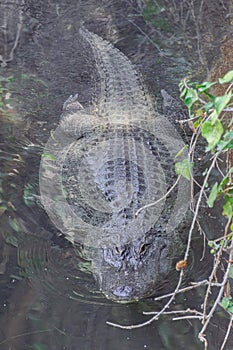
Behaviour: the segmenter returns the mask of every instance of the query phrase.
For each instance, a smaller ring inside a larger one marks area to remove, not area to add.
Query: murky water
[[[231,2],[226,0],[217,2],[196,0],[190,1],[88,0],[14,1],[0,0],[0,116],[1,120],[0,137],[0,159],[1,163],[0,182],[0,220],[0,349],[32,350],[121,349],[188,349],[202,349],[202,345],[196,338],[199,328],[199,322],[172,321],[167,316],[145,328],[134,330],[120,330],[107,325],[106,321],[127,324],[134,324],[145,320],[142,311],[159,310],[163,304],[154,302],[153,298],[129,305],[119,305],[108,300],[100,293],[91,273],[90,264],[82,255],[82,249],[72,247],[59,233],[49,220],[40,203],[38,183],[40,159],[45,143],[58,124],[63,103],[71,94],[78,93],[80,101],[84,106],[88,104],[95,89],[95,72],[92,59],[83,52],[78,30],[83,20],[88,28],[114,44],[131,60],[142,74],[151,96],[158,101],[158,109],[161,110],[161,89],[165,89],[175,98],[179,94],[177,85],[180,79],[187,75],[202,77],[213,75],[218,59],[221,46],[229,39],[231,33],[232,9]],[[224,335],[224,320],[214,320],[209,331],[210,349],[218,349]],[[183,309],[194,304],[204,291],[199,291],[200,295],[192,293],[178,297],[174,308]],[[209,260],[196,262],[192,275],[195,280],[204,278]],[[193,245],[199,247],[201,243],[197,240]]]

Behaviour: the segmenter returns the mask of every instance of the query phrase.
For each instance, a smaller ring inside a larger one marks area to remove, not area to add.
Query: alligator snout
[[[125,286],[120,286],[116,288],[113,292],[114,295],[120,298],[130,298],[132,296],[133,290],[132,286],[127,286],[127,285]]]

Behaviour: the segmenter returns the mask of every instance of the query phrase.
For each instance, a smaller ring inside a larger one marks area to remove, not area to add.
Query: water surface
[[[185,349],[202,350],[202,344],[196,339],[200,326],[198,322],[174,321],[165,316],[145,328],[134,330],[122,330],[108,326],[105,321],[127,324],[133,324],[144,321],[143,311],[159,310],[163,304],[156,303],[151,299],[127,305],[119,305],[108,300],[99,292],[90,270],[90,264],[82,255],[81,249],[75,248],[64,239],[49,220],[40,203],[38,183],[40,159],[45,143],[58,125],[63,103],[71,94],[78,93],[80,103],[87,106],[95,90],[96,75],[92,59],[83,51],[78,31],[82,21],[92,31],[113,43],[133,62],[142,75],[149,92],[158,105],[158,110],[162,111],[161,89],[165,89],[176,99],[179,94],[177,85],[182,77],[189,75],[202,78],[208,75],[214,75],[217,65],[220,72],[227,68],[221,53],[231,34],[232,7],[230,1],[159,1],[57,0],[50,1],[18,0],[10,2],[3,0],[0,5],[1,34],[0,39],[0,111],[1,125],[0,132],[1,188],[0,281],[0,348],[4,350],[14,349],[53,350],[96,349],[100,350],[129,349]],[[220,313],[221,321],[213,320],[209,330],[210,349],[218,349],[224,336],[224,323],[228,318]],[[188,306],[196,306],[199,297],[203,296],[204,290],[177,298],[174,308],[183,310]],[[200,280],[205,277],[206,267],[209,263],[207,258],[200,262],[196,261],[192,273],[193,279]],[[202,243],[197,239],[193,245],[198,249]],[[229,350],[233,341],[232,337],[229,341]]]

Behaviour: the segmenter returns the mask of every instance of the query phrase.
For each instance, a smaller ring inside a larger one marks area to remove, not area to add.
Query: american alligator
[[[42,202],[46,211],[54,223],[72,243],[82,244],[87,256],[91,260],[93,273],[99,285],[100,290],[109,298],[122,302],[137,300],[151,294],[174,267],[173,260],[181,252],[182,240],[177,229],[186,214],[189,201],[189,188],[187,180],[182,179],[169,197],[165,195],[174,183],[177,177],[174,171],[174,160],[177,153],[184,145],[180,135],[168,120],[156,112],[140,76],[128,58],[110,43],[82,27],[79,34],[93,54],[99,76],[99,97],[88,107],[84,108],[78,101],[77,95],[68,99],[65,103],[59,126],[51,136],[45,148],[41,163],[40,176],[40,187]],[[138,212],[140,208],[156,201],[157,203]]]

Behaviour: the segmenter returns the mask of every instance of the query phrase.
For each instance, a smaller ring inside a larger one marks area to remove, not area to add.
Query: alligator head
[[[134,241],[129,244],[121,246],[109,248],[104,248],[92,251],[91,256],[93,273],[100,289],[107,298],[117,302],[124,303],[132,302],[152,295],[167,287],[170,283],[167,276],[174,271],[174,260],[177,256],[177,251],[182,252],[182,245],[177,236],[168,237],[152,230],[151,234]]]

